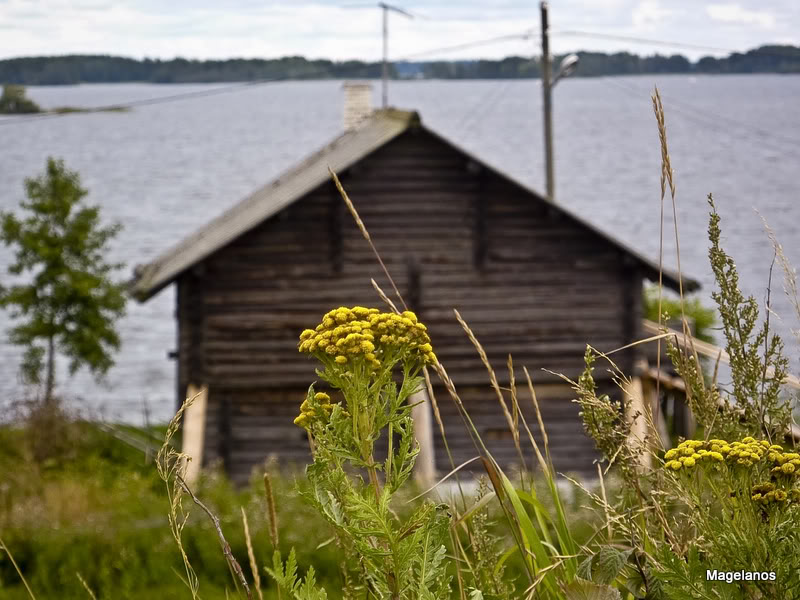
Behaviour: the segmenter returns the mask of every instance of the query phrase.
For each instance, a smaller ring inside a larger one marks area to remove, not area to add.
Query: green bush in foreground
[[[182,564],[168,529],[163,484],[151,463],[146,465],[142,453],[121,443],[89,423],[65,423],[73,443],[62,456],[37,462],[28,447],[29,432],[23,427],[0,427],[0,538],[9,549],[37,598],[86,599],[87,594],[76,574],[80,573],[98,598],[138,599],[148,597],[151,589],[157,598],[184,598],[187,591],[176,574],[182,572]],[[272,553],[262,480],[258,478],[248,488],[237,490],[222,476],[212,471],[200,481],[198,491],[221,518],[235,555],[246,561],[247,553],[241,522],[241,507],[247,511],[256,552],[266,557]],[[338,576],[338,557],[331,546],[316,547],[327,540],[323,522],[298,498],[291,475],[274,474],[277,518],[286,526],[281,537],[281,550],[287,553],[295,545],[300,565],[314,564],[324,582]],[[186,546],[201,573],[204,600],[224,599],[230,575],[209,522],[198,515],[193,515],[185,532]],[[0,549],[0,598],[29,598],[7,554]]]
[[[795,444],[791,428],[791,398],[782,390],[788,367],[780,337],[769,330],[769,318],[759,319],[758,301],[741,293],[734,261],[721,247],[720,217],[709,195],[709,257],[718,288],[712,295],[719,309],[732,374],[730,390],[705,377],[694,349],[666,333],[668,354],[686,386],[686,399],[697,421],[696,439],[683,440],[676,448],[664,450],[653,433],[640,440],[634,435],[631,420],[606,396],[597,396],[592,374],[594,361],[602,358],[615,370],[621,382],[628,381],[608,357],[589,347],[586,356],[586,370],[575,386],[587,430],[610,463],[616,463],[630,490],[616,501],[595,498],[606,515],[607,543],[592,550],[581,566],[583,579],[613,583],[627,598],[662,599],[797,600],[800,596],[797,550],[800,545],[800,492],[795,473],[800,465],[800,455],[786,446]],[[662,135],[665,177],[674,191],[660,104],[656,95],[654,101]],[[656,468],[643,470],[639,459],[649,454]],[[651,432],[655,426],[647,410],[632,417],[646,420]]]

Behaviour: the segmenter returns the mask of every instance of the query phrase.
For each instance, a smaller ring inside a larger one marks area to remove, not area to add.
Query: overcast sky
[[[77,53],[124,55],[139,58],[185,58],[276,57],[293,54],[316,58],[377,60],[381,54],[380,29],[381,18],[379,9],[351,7],[360,0],[299,0],[280,2],[265,0],[0,0],[0,58]],[[724,49],[745,50],[767,43],[800,44],[800,0],[729,1],[721,0],[551,0],[552,49],[557,53],[581,49],[605,51],[628,50],[642,54],[679,52],[693,59],[705,54],[726,55],[722,52],[701,51],[557,34],[559,30],[577,30],[680,42]],[[533,0],[453,1],[394,0],[396,4],[421,16],[412,21],[394,13],[390,19],[390,55],[399,58],[432,49],[516,33],[539,27],[538,3]],[[538,39],[509,41],[458,51],[429,55],[424,58],[497,58],[513,54],[533,55]]]

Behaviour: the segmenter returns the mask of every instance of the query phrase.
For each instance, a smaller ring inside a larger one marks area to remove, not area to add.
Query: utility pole
[[[541,68],[541,76],[543,95],[544,125],[545,158],[546,164],[546,191],[548,200],[555,202],[554,193],[555,189],[554,178],[554,165],[552,131],[552,97],[551,60],[549,46],[549,37],[548,6],[546,1],[540,2],[541,22],[542,51]]]
[[[383,49],[382,76],[382,108],[386,109],[388,106],[388,90],[389,70],[388,47],[388,15],[389,11],[393,11],[413,20],[414,15],[396,6],[391,5],[381,1],[376,5],[382,9],[382,27]]]
[[[378,4],[382,9],[382,22],[383,44],[382,84],[382,108],[386,109],[388,105],[388,79],[389,75],[388,62],[388,16],[389,6],[382,2]]]
[[[545,153],[546,189],[547,199],[555,203],[554,162],[552,114],[552,90],[558,81],[574,73],[579,63],[579,56],[573,53],[566,56],[561,60],[557,72],[553,76],[549,44],[549,30],[548,5],[546,1],[540,2],[541,20],[542,55],[541,66],[541,74],[543,97],[543,109]]]
[[[377,6],[382,9],[382,29],[383,49],[382,72],[382,108],[386,109],[388,106],[388,89],[389,71],[388,48],[388,15],[389,11],[393,11],[413,20],[414,15],[396,6],[388,4],[382,1],[378,1]],[[370,7],[374,8],[376,4],[356,4],[354,5],[345,5],[344,8],[361,8]]]

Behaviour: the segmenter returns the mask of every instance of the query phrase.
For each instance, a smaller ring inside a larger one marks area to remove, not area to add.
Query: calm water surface
[[[661,89],[667,113],[670,148],[677,181],[681,255],[684,272],[702,281],[706,298],[714,287],[707,261],[707,194],[713,191],[722,215],[726,248],[735,256],[746,291],[763,300],[772,252],[756,209],[771,223],[790,261],[800,266],[800,111],[800,77],[758,75],[714,77],[656,76],[562,80],[554,92],[557,201],[654,259],[658,256],[660,148],[649,95],[655,83]],[[90,194],[87,201],[102,205],[104,218],[120,221],[125,228],[113,245],[112,259],[127,262],[126,278],[134,265],[148,261],[340,133],[342,106],[341,81],[278,83],[225,94],[137,108],[127,113],[82,114],[0,126],[0,210],[14,210],[23,198],[23,178],[41,173],[48,155],[64,158],[69,167],[79,171]],[[541,90],[537,81],[425,81],[392,83],[390,95],[393,106],[418,109],[425,123],[464,148],[537,189],[543,189]],[[154,419],[166,419],[174,408],[175,366],[166,353],[175,348],[174,291],[171,286],[144,305],[132,303],[120,326],[124,346],[104,386],[81,373],[70,380],[61,368],[61,391],[112,418],[141,422],[145,403]],[[29,95],[43,106],[97,106],[214,88],[210,85],[118,84],[29,88]],[[0,398],[7,400],[22,393],[17,374],[19,349],[0,342]],[[785,336],[799,325],[780,289],[777,273],[772,307],[782,319],[776,325]],[[0,271],[3,282],[11,253],[0,246]],[[675,266],[673,235],[669,229],[666,262]],[[11,325],[7,314],[0,313],[0,331]],[[791,370],[800,371],[795,351]]]

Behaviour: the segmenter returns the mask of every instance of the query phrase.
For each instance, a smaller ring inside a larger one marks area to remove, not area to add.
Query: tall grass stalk
[[[92,600],[97,600],[96,596],[85,580],[80,573],[76,571],[76,576],[79,581],[82,585],[91,599]]]
[[[10,551],[4,542],[2,538],[0,538],[0,550],[3,550],[9,558],[15,570],[23,584],[28,594],[32,600],[37,600],[27,581],[19,567]]]
[[[178,431],[184,413],[204,391],[200,391],[195,395],[185,400],[173,418],[169,422],[165,435],[163,444],[156,457],[156,465],[158,473],[165,485],[169,504],[168,519],[170,530],[177,545],[184,565],[185,573],[185,582],[189,588],[193,600],[197,600],[198,596],[199,581],[183,545],[182,534],[189,518],[189,513],[184,509],[183,502],[184,488],[180,485],[178,477],[185,475],[187,462],[191,458],[176,450],[172,444],[172,439]]]
[[[245,512],[244,507],[240,507],[242,516],[243,527],[245,536],[247,550],[251,571],[253,577],[254,587],[259,598],[259,600],[263,600],[263,594],[261,588],[261,583],[258,564],[257,563],[252,543],[247,516]]]

